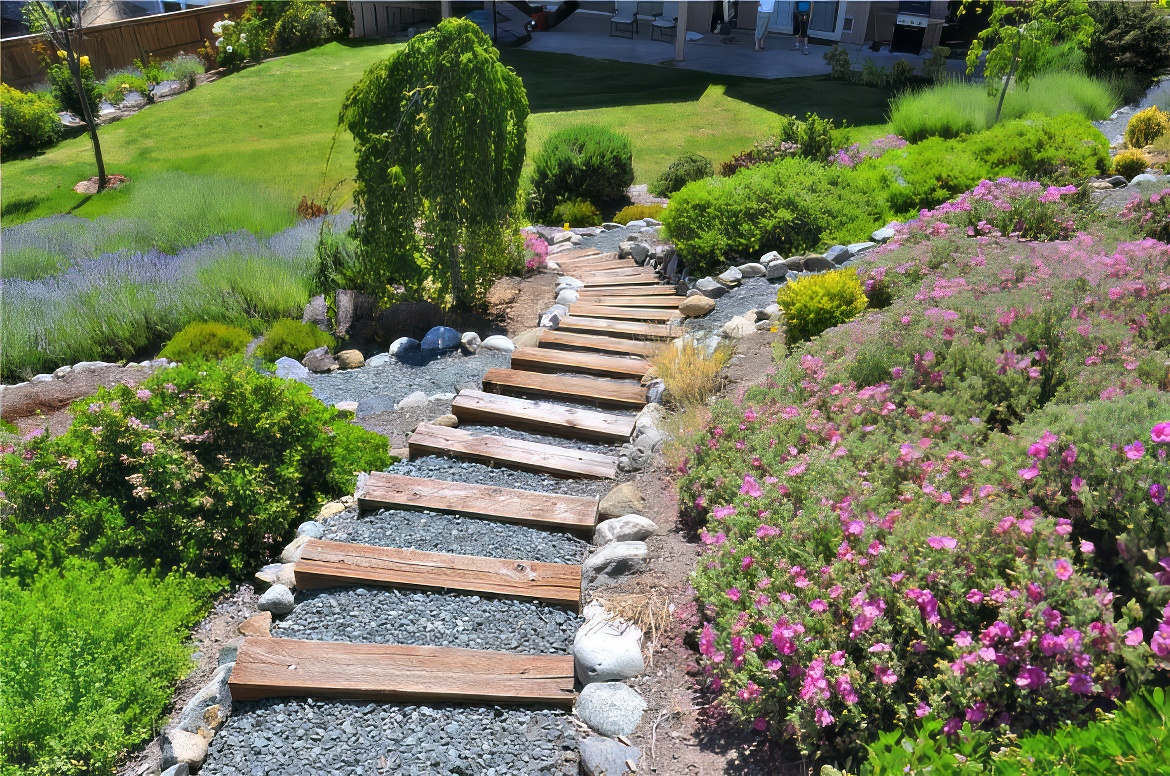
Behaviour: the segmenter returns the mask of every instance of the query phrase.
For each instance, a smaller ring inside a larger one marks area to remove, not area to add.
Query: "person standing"
[[[764,43],[774,10],[775,0],[760,0],[755,29],[755,51],[762,51],[766,48]]]
[[[811,3],[807,0],[795,2],[793,10],[793,31],[796,36],[796,41],[794,44],[794,50],[803,48],[803,52],[806,56],[809,52],[808,47],[808,35],[809,19],[811,11]]]

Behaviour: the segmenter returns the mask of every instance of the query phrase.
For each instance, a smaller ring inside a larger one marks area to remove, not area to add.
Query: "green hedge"
[[[197,359],[202,360],[218,360],[244,351],[253,336],[248,331],[232,325],[215,322],[194,322],[186,326],[171,339],[159,355],[174,361],[184,362]]]
[[[57,114],[58,107],[52,95],[45,93],[26,93],[4,84],[0,84],[0,147],[6,157],[43,150],[57,143],[62,137],[62,125]]]
[[[583,199],[600,208],[620,201],[633,181],[632,144],[627,136],[596,125],[581,124],[568,127],[551,134],[535,157],[529,206],[533,219],[546,222],[559,202]]]
[[[265,332],[263,341],[256,351],[257,356],[267,361],[274,361],[282,357],[289,357],[299,361],[309,352],[323,346],[331,348],[335,345],[335,338],[330,334],[319,329],[316,325],[291,319],[277,319]]]

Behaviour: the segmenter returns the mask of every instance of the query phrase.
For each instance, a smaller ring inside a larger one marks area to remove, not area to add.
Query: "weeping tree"
[[[45,2],[33,2],[26,7],[25,11],[33,31],[46,36],[58,52],[63,53],[66,65],[72,77],[84,123],[90,137],[96,163],[99,192],[106,188],[107,180],[96,120],[87,96],[82,74],[82,55],[80,49],[82,41],[82,12],[86,3],[79,0],[53,2],[52,8]]]
[[[1095,28],[1087,0],[962,0],[959,14],[973,7],[979,9],[989,5],[991,9],[987,26],[971,44],[966,61],[968,74],[973,73],[980,57],[986,49],[984,76],[993,91],[1001,78],[994,122],[998,124],[1006,95],[1013,81],[1023,86],[1038,72],[1046,51],[1059,42],[1072,41],[1085,49]]]
[[[519,181],[525,152],[525,125],[529,112],[526,94],[520,78],[501,62],[489,38],[473,22],[449,18],[433,29],[412,39],[396,56],[371,66],[347,94],[338,121],[354,136],[357,166],[354,200],[357,218],[352,230],[357,246],[341,259],[348,287],[385,297],[389,286],[401,285],[409,297],[428,299],[444,305],[473,305],[482,301],[492,280],[507,271],[518,258]]]

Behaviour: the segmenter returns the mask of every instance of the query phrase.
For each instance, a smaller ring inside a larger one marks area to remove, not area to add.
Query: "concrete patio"
[[[579,10],[551,31],[533,33],[532,40],[523,46],[525,50],[573,54],[585,57],[643,64],[659,64],[719,74],[775,79],[829,74],[829,67],[823,56],[832,46],[811,43],[807,55],[793,49],[795,37],[771,32],[766,41],[767,51],[753,51],[753,31],[744,29],[736,30],[728,40],[712,34],[704,34],[700,40],[686,42],[684,62],[674,61],[674,40],[651,40],[651,19],[641,19],[639,34],[633,38],[609,36],[610,14]],[[925,57],[903,54],[891,54],[886,50],[871,52],[868,47],[847,43],[846,48],[856,69],[860,68],[866,59],[872,60],[876,66],[889,68],[898,59],[911,62],[919,73]],[[959,74],[965,72],[965,64],[959,60],[949,60],[947,70]]]

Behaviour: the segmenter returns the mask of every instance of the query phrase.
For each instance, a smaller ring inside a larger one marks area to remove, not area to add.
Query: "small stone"
[[[509,338],[503,335],[493,335],[483,339],[480,345],[480,349],[504,352],[511,352],[515,350],[516,346]]]
[[[606,231],[610,231],[618,229],[622,229],[625,227],[623,225],[612,222],[606,222],[601,225],[602,229]]]
[[[1132,186],[1144,183],[1158,183],[1158,177],[1148,173],[1141,173],[1130,180],[1128,184]]]
[[[190,769],[186,762],[182,762],[172,766],[161,773],[160,776],[190,776]]]
[[[299,535],[283,549],[281,555],[281,559],[282,563],[295,563],[299,558],[304,546],[309,540],[309,536]]]
[[[630,230],[639,230],[647,226],[648,222],[644,219],[638,219],[629,221],[626,225],[626,228]]]
[[[302,522],[298,527],[296,534],[298,537],[303,536],[313,539],[320,539],[324,534],[324,527],[321,523],[314,520]]]
[[[270,637],[271,633],[272,615],[271,611],[264,611],[250,617],[238,626],[239,634],[246,637]]]
[[[460,347],[463,352],[467,354],[475,354],[481,345],[481,339],[477,333],[469,331],[463,334],[460,339]]]
[[[770,281],[784,279],[789,270],[784,261],[775,261],[767,265],[766,278]]]
[[[43,373],[35,376],[30,379],[30,382],[48,382],[54,379],[54,375],[47,373]]]
[[[161,767],[168,768],[183,762],[197,771],[206,758],[208,749],[208,740],[199,734],[177,729],[171,729],[164,732],[160,738],[161,754],[162,758]]]
[[[775,318],[782,313],[782,309],[778,303],[772,303],[762,310],[764,313],[770,320]]]
[[[721,283],[728,286],[734,286],[739,284],[743,276],[739,269],[735,267],[731,267],[719,275],[715,278]]]
[[[373,356],[366,360],[366,367],[379,367],[387,365],[390,361],[390,357],[389,353],[381,353]]]
[[[645,499],[633,483],[623,483],[612,490],[601,499],[598,509],[599,519],[609,519],[632,513],[639,514],[643,512],[645,507]]]
[[[743,278],[765,277],[766,273],[766,269],[764,265],[759,263],[747,263],[737,266],[737,268]]]
[[[714,298],[719,298],[727,293],[728,288],[710,277],[706,277],[699,280],[695,283],[694,288],[707,297]]]
[[[365,364],[365,360],[361,352],[355,349],[348,349],[337,353],[335,358],[340,368],[344,370],[362,368]]]
[[[876,243],[867,241],[865,242],[853,243],[848,246],[852,257],[855,257],[868,250],[874,247]]]
[[[648,246],[640,242],[627,241],[619,243],[618,247],[619,257],[625,259],[631,259],[639,266],[644,265],[649,255],[650,251]]]
[[[330,327],[328,313],[328,305],[323,295],[317,295],[310,299],[303,310],[302,323],[311,323],[315,325],[323,331],[329,331]]]
[[[276,368],[275,371],[276,376],[282,378],[303,381],[309,378],[311,373],[304,365],[289,357],[279,357],[275,363]]]
[[[597,526],[594,536],[594,544],[601,546],[616,541],[641,541],[656,533],[658,528],[657,524],[651,519],[635,514],[629,514],[621,517],[603,521]]]
[[[598,616],[587,620],[577,632],[571,649],[574,659],[577,678],[585,685],[595,682],[605,682],[632,678],[642,673],[645,668],[642,652],[642,631],[632,624],[620,619],[609,617],[602,609]]]
[[[625,776],[636,772],[641,754],[641,749],[626,745],[614,739],[601,736],[592,736],[579,741],[580,762],[584,776]],[[633,770],[629,764],[633,765]]]
[[[720,331],[721,335],[725,338],[733,340],[737,340],[752,334],[755,330],[754,321],[749,321],[745,318],[741,316],[736,316],[726,322]]]
[[[391,343],[388,349],[388,355],[394,357],[398,357],[412,351],[420,349],[420,341],[409,337],[400,337]]]
[[[896,232],[893,228],[887,227],[883,227],[871,233],[871,240],[876,243],[884,243],[896,236]]]
[[[261,596],[257,604],[258,610],[271,612],[275,616],[280,616],[292,611],[294,607],[294,598],[290,589],[284,585],[278,584],[273,586]]]
[[[345,511],[345,504],[340,500],[334,500],[322,505],[318,513],[317,520],[325,520],[335,515]]]
[[[533,328],[525,331],[518,335],[512,340],[514,344],[514,348],[529,347],[537,347],[540,341],[544,330],[540,328]]]
[[[582,565],[582,575],[589,586],[613,584],[626,576],[641,570],[644,566],[648,553],[647,545],[640,541],[629,541],[625,542],[612,542],[591,554]]]
[[[294,569],[295,563],[275,563],[264,566],[253,576],[261,590],[279,584],[291,589],[295,587],[295,578]]]
[[[783,260],[783,258],[779,252],[775,251],[771,251],[759,257],[758,263],[766,266],[774,262]]]
[[[1123,188],[1129,184],[1124,177],[1119,175],[1115,175],[1105,179],[1105,182],[1110,184],[1114,188]]]
[[[819,273],[838,269],[835,263],[824,256],[815,255],[805,258],[804,267],[806,271]]]
[[[851,257],[848,247],[843,245],[834,245],[825,252],[824,256],[835,264],[839,265]]]
[[[395,408],[399,410],[419,409],[427,406],[430,401],[428,396],[423,391],[416,391],[409,394],[398,402]]]
[[[459,423],[457,416],[450,414],[445,414],[439,416],[430,422],[434,425],[450,428],[454,428],[458,427]]]
[[[206,730],[211,736],[230,712],[232,699],[228,684],[234,661],[219,666],[213,674],[209,682],[188,701],[178,716],[177,728],[185,732],[200,733]],[[205,714],[210,707],[214,707],[218,710],[210,715]]]
[[[302,364],[310,371],[316,373],[322,373],[334,371],[338,369],[339,365],[335,358],[331,355],[327,346],[322,346],[307,353],[302,360]]]
[[[555,301],[559,305],[571,306],[579,301],[579,294],[577,291],[570,289],[565,289],[558,294]]]
[[[539,324],[541,328],[554,329],[558,327],[562,317],[561,313],[555,312],[547,312],[542,314],[539,320]]]
[[[351,400],[349,401],[339,401],[334,404],[334,408],[340,412],[350,415],[356,415],[358,409],[359,403]]]
[[[570,241],[573,236],[572,232],[568,231],[561,231],[553,234],[549,239],[550,244],[554,245]]]
[[[703,316],[708,314],[715,309],[716,303],[714,299],[704,296],[701,292],[694,296],[688,296],[678,307],[679,314],[688,318],[694,318]]]
[[[651,217],[647,217],[641,220],[648,226],[654,227],[658,227],[662,225],[662,222],[658,221],[658,220]]]
[[[569,276],[563,276],[558,278],[557,285],[559,287],[568,287],[577,290],[585,286],[584,282],[576,278]]]
[[[805,256],[794,256],[786,259],[784,262],[788,269],[797,272],[803,271],[804,268]]]
[[[646,708],[646,703],[636,691],[624,684],[613,682],[598,682],[586,685],[579,695],[574,710],[578,717],[594,730],[605,736],[631,735],[637,727]]]
[[[54,378],[60,378],[72,371],[72,366],[66,365],[58,368],[52,373]]]
[[[458,348],[460,344],[460,333],[452,328],[444,326],[435,326],[429,330],[420,343],[421,349],[425,351],[449,351]]]

